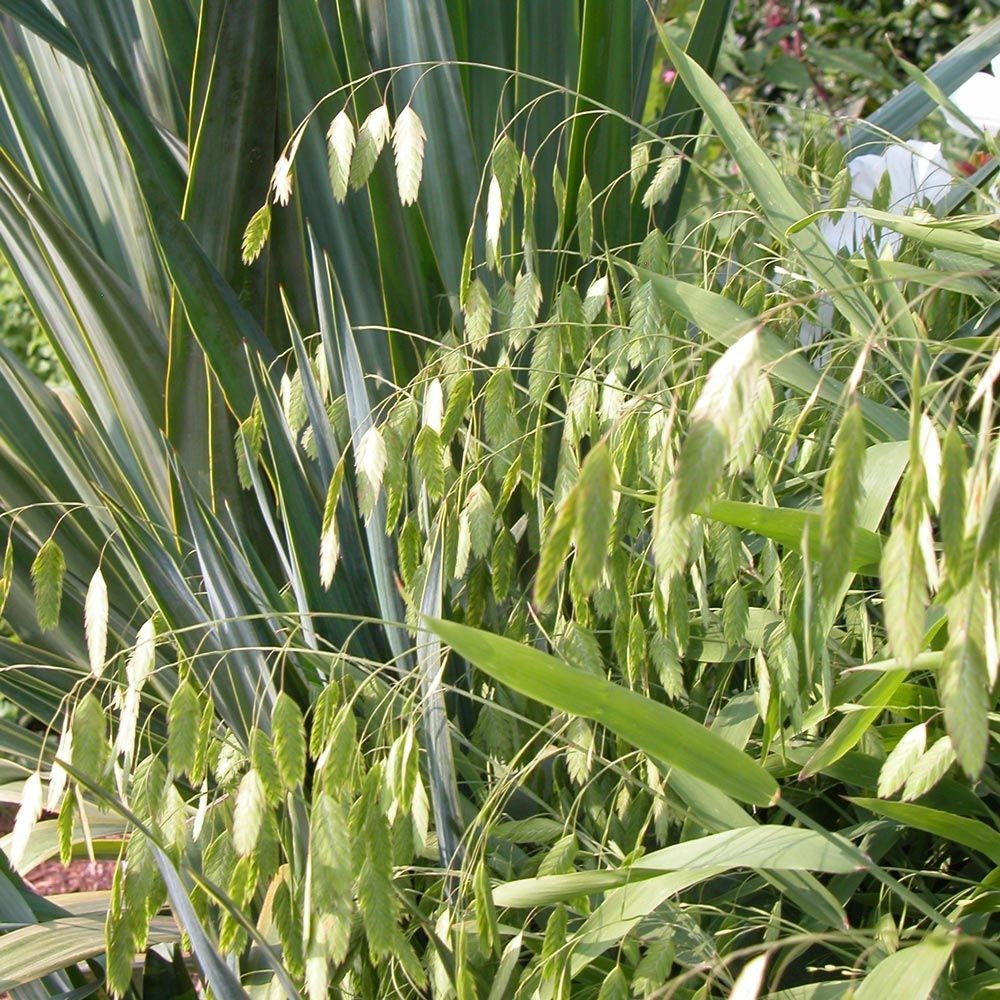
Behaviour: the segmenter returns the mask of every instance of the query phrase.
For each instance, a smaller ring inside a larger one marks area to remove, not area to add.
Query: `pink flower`
[[[663,83],[668,85],[672,83],[676,76],[676,70],[672,69],[665,69],[662,74],[661,78]]]

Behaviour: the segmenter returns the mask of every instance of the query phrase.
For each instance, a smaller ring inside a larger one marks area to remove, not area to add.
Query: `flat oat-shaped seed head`
[[[407,105],[397,118],[392,135],[393,147],[400,200],[404,206],[412,205],[417,198],[422,177],[424,151],[426,136],[420,119],[411,105]]]

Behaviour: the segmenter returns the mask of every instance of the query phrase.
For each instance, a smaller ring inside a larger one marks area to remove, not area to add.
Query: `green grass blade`
[[[917,945],[899,950],[885,958],[868,974],[853,995],[856,1000],[926,1000],[931,994],[952,953],[956,943],[953,938],[936,935],[930,935]]]
[[[863,709],[849,713],[815,751],[800,773],[800,779],[806,779],[822,771],[842,757],[855,746],[889,703],[892,697],[906,678],[907,670],[895,669],[887,672],[875,683],[865,697]]]
[[[909,827],[925,831],[986,855],[996,865],[1000,865],[1000,833],[985,823],[971,818],[916,804],[861,797],[853,797],[848,800],[862,808]]]
[[[781,794],[775,781],[759,764],[692,719],[668,707],[605,680],[570,667],[551,656],[511,640],[451,622],[428,619],[428,627],[479,669],[523,694],[559,710],[594,719],[645,752],[671,766],[687,772],[740,801],[765,806],[773,804]]]
[[[809,549],[814,556],[818,551],[820,519],[818,512],[782,507],[767,507],[750,503],[722,499],[709,502],[700,513],[707,517],[772,539],[786,547],[798,551],[803,551],[804,540],[808,537]],[[859,526],[854,533],[849,566],[852,572],[877,575],[882,552],[882,537]]]

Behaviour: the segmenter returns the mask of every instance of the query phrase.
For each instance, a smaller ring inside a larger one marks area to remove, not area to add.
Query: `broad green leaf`
[[[0,989],[11,990],[32,982],[51,973],[101,955],[105,952],[104,914],[62,917],[9,932],[0,937]],[[180,932],[170,919],[158,919],[150,927],[149,945],[173,943],[180,939]]]
[[[865,978],[854,994],[855,1000],[923,1000],[930,996],[955,947],[955,942],[952,938],[938,935],[929,935],[917,945],[901,949],[885,958]]]
[[[429,627],[461,655],[495,679],[532,698],[563,711],[593,719],[660,761],[693,775],[738,800],[763,806],[772,805],[781,795],[775,780],[756,762],[690,718],[666,706],[597,677],[584,674],[546,654],[511,640],[442,620],[428,620]]]
[[[975,819],[916,804],[861,797],[853,797],[848,800],[863,808],[909,827],[920,829],[986,855],[995,865],[1000,865],[1000,833],[987,824]]]
[[[849,873],[856,870],[858,863],[855,855],[839,846],[835,839],[811,831],[790,827],[768,826],[753,826],[715,834],[685,842],[644,855],[628,868],[590,871],[520,880],[499,886],[494,891],[494,900],[498,906],[533,907],[621,886],[646,878],[655,879],[661,873],[674,872],[687,878],[707,879],[721,872],[743,867],[780,871],[816,871],[834,873]],[[664,880],[661,885],[670,885],[677,881]]]
[[[787,507],[770,507],[733,500],[712,500],[697,511],[705,517],[770,538],[791,549],[801,552],[804,538],[808,539],[811,553],[818,550],[821,534],[821,513]],[[881,537],[871,531],[856,527],[851,546],[847,550],[847,566],[853,572],[871,575],[877,573],[883,545]]]
[[[808,778],[820,772],[842,757],[859,742],[890,701],[906,677],[906,670],[896,668],[888,670],[872,687],[864,701],[865,707],[858,711],[848,713],[829,736],[820,745],[800,772],[800,779]]]

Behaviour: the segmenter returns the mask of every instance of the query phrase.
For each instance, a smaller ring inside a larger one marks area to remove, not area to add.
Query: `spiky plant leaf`
[[[633,289],[629,301],[629,347],[628,360],[634,365],[641,365],[646,358],[655,355],[663,321],[660,299],[656,294],[651,282],[643,281],[636,284]]]
[[[237,428],[234,445],[237,461],[237,469],[239,481],[243,489],[249,490],[253,489],[253,479],[250,469],[251,463],[255,464],[259,461],[263,440],[263,425],[259,406],[254,406],[251,413]]]
[[[516,145],[507,133],[504,133],[496,144],[492,157],[492,165],[493,173],[497,180],[501,194],[502,216],[505,219],[511,209],[521,167],[521,158]]]
[[[470,520],[468,507],[464,507],[459,516],[458,536],[455,548],[454,567],[452,575],[457,582],[465,576],[472,550]]]
[[[536,324],[542,303],[542,289],[538,278],[532,271],[522,271],[517,277],[515,284],[513,303],[511,314],[511,342],[515,350],[523,345],[528,333]]]
[[[923,643],[926,607],[928,599],[928,585],[924,560],[920,548],[917,526],[911,516],[897,518],[885,546],[881,564],[881,579],[885,602],[886,629],[893,654],[905,666],[911,665]]]
[[[846,166],[836,174],[831,185],[828,200],[829,208],[836,211],[846,207],[850,198],[852,187],[852,181],[850,171]]]
[[[746,593],[739,581],[734,581],[727,591],[724,597],[722,611],[723,633],[727,643],[734,645],[744,642],[749,621],[749,608]]]
[[[474,888],[476,919],[476,925],[481,947],[486,955],[495,955],[499,953],[501,941],[496,909],[494,904],[487,866],[482,860],[476,867],[474,877]]]
[[[912,768],[906,780],[902,795],[903,801],[911,801],[927,793],[941,780],[955,761],[955,752],[949,736],[942,736],[924,753]]]
[[[595,749],[595,743],[593,729],[585,719],[574,718],[570,723],[566,733],[568,744],[565,757],[566,768],[570,778],[577,787],[584,788],[591,774]]]
[[[153,619],[149,619],[140,627],[136,637],[135,644],[126,664],[126,675],[129,686],[140,690],[154,669],[156,652],[156,627]]]
[[[619,966],[615,966],[607,975],[601,985],[597,1000],[628,1000],[631,996],[628,979],[623,969]]]
[[[340,702],[341,695],[338,684],[334,680],[325,686],[314,704],[309,732],[309,754],[314,761],[318,759],[328,741]]]
[[[494,174],[490,180],[487,196],[485,237],[487,263],[494,270],[499,270],[499,251],[503,213],[503,199],[499,181]]]
[[[632,147],[630,155],[630,189],[633,196],[649,169],[651,154],[649,142],[639,142]]]
[[[580,250],[585,257],[589,257],[593,248],[594,236],[594,225],[593,221],[594,207],[594,199],[589,178],[585,173],[580,184],[577,203],[577,237]]]
[[[10,864],[15,869],[19,868],[35,827],[42,813],[43,805],[43,791],[41,774],[33,771],[25,781],[22,789],[20,805],[17,812],[7,854]]]
[[[468,412],[472,399],[474,381],[472,372],[464,371],[450,385],[447,403],[441,422],[440,435],[443,444],[450,443],[462,422],[468,416]]]
[[[955,424],[951,424],[946,434],[942,450],[941,487],[939,513],[941,540],[949,576],[956,579],[961,570],[966,514],[966,488],[967,466],[965,447],[960,433]]]
[[[506,599],[509,595],[514,576],[516,559],[516,545],[509,531],[505,527],[501,527],[493,546],[490,561],[492,573],[492,582],[494,597],[498,602]]]
[[[55,628],[59,621],[65,570],[65,560],[61,549],[53,538],[49,538],[40,548],[31,567],[31,577],[34,589],[36,612],[39,627],[44,630]]]
[[[496,448],[500,448],[509,443],[516,405],[516,389],[510,365],[502,364],[496,367],[483,388],[483,417],[487,441]]]
[[[548,394],[554,379],[559,371],[560,347],[558,329],[553,323],[547,323],[536,335],[532,355],[529,376],[529,399],[536,404],[542,403]]]
[[[420,429],[414,442],[413,456],[415,465],[430,499],[435,500],[440,498],[444,491],[444,460],[442,443],[439,435],[432,427],[425,425]]]
[[[400,113],[395,123],[392,133],[392,140],[400,202],[405,206],[413,204],[417,198],[422,177],[426,136],[420,118],[409,103]]]
[[[72,758],[72,729],[68,717],[63,725],[49,777],[45,807],[47,811],[54,813],[59,811],[61,802],[68,783],[68,774],[61,762],[70,762]]]
[[[276,763],[272,741],[264,731],[258,728],[254,730],[251,736],[250,755],[250,764],[252,769],[257,772],[264,788],[268,804],[273,805],[280,800],[284,789]]]
[[[351,810],[350,821],[352,848],[356,861],[358,902],[372,959],[377,960],[393,952],[397,935],[396,922],[396,905],[392,882],[392,857],[389,824],[381,806],[381,769],[376,767],[368,774],[362,794]]]
[[[104,767],[109,753],[106,718],[102,705],[93,693],[87,693],[77,704],[73,712],[72,727],[72,764],[76,769],[96,782],[100,782],[103,778]]]
[[[2,618],[3,614],[13,581],[13,537],[9,533],[5,549],[2,567],[2,572],[0,572],[0,618]]]
[[[292,159],[283,153],[278,159],[273,170],[270,187],[272,194],[272,202],[286,208],[291,198],[293,185],[292,168]]]
[[[712,367],[697,401],[692,409],[689,430],[682,447],[673,481],[674,495],[672,515],[679,519],[691,514],[707,496],[722,472],[730,452],[738,437],[739,427],[760,375],[760,339],[758,330],[751,330],[730,347]]]

